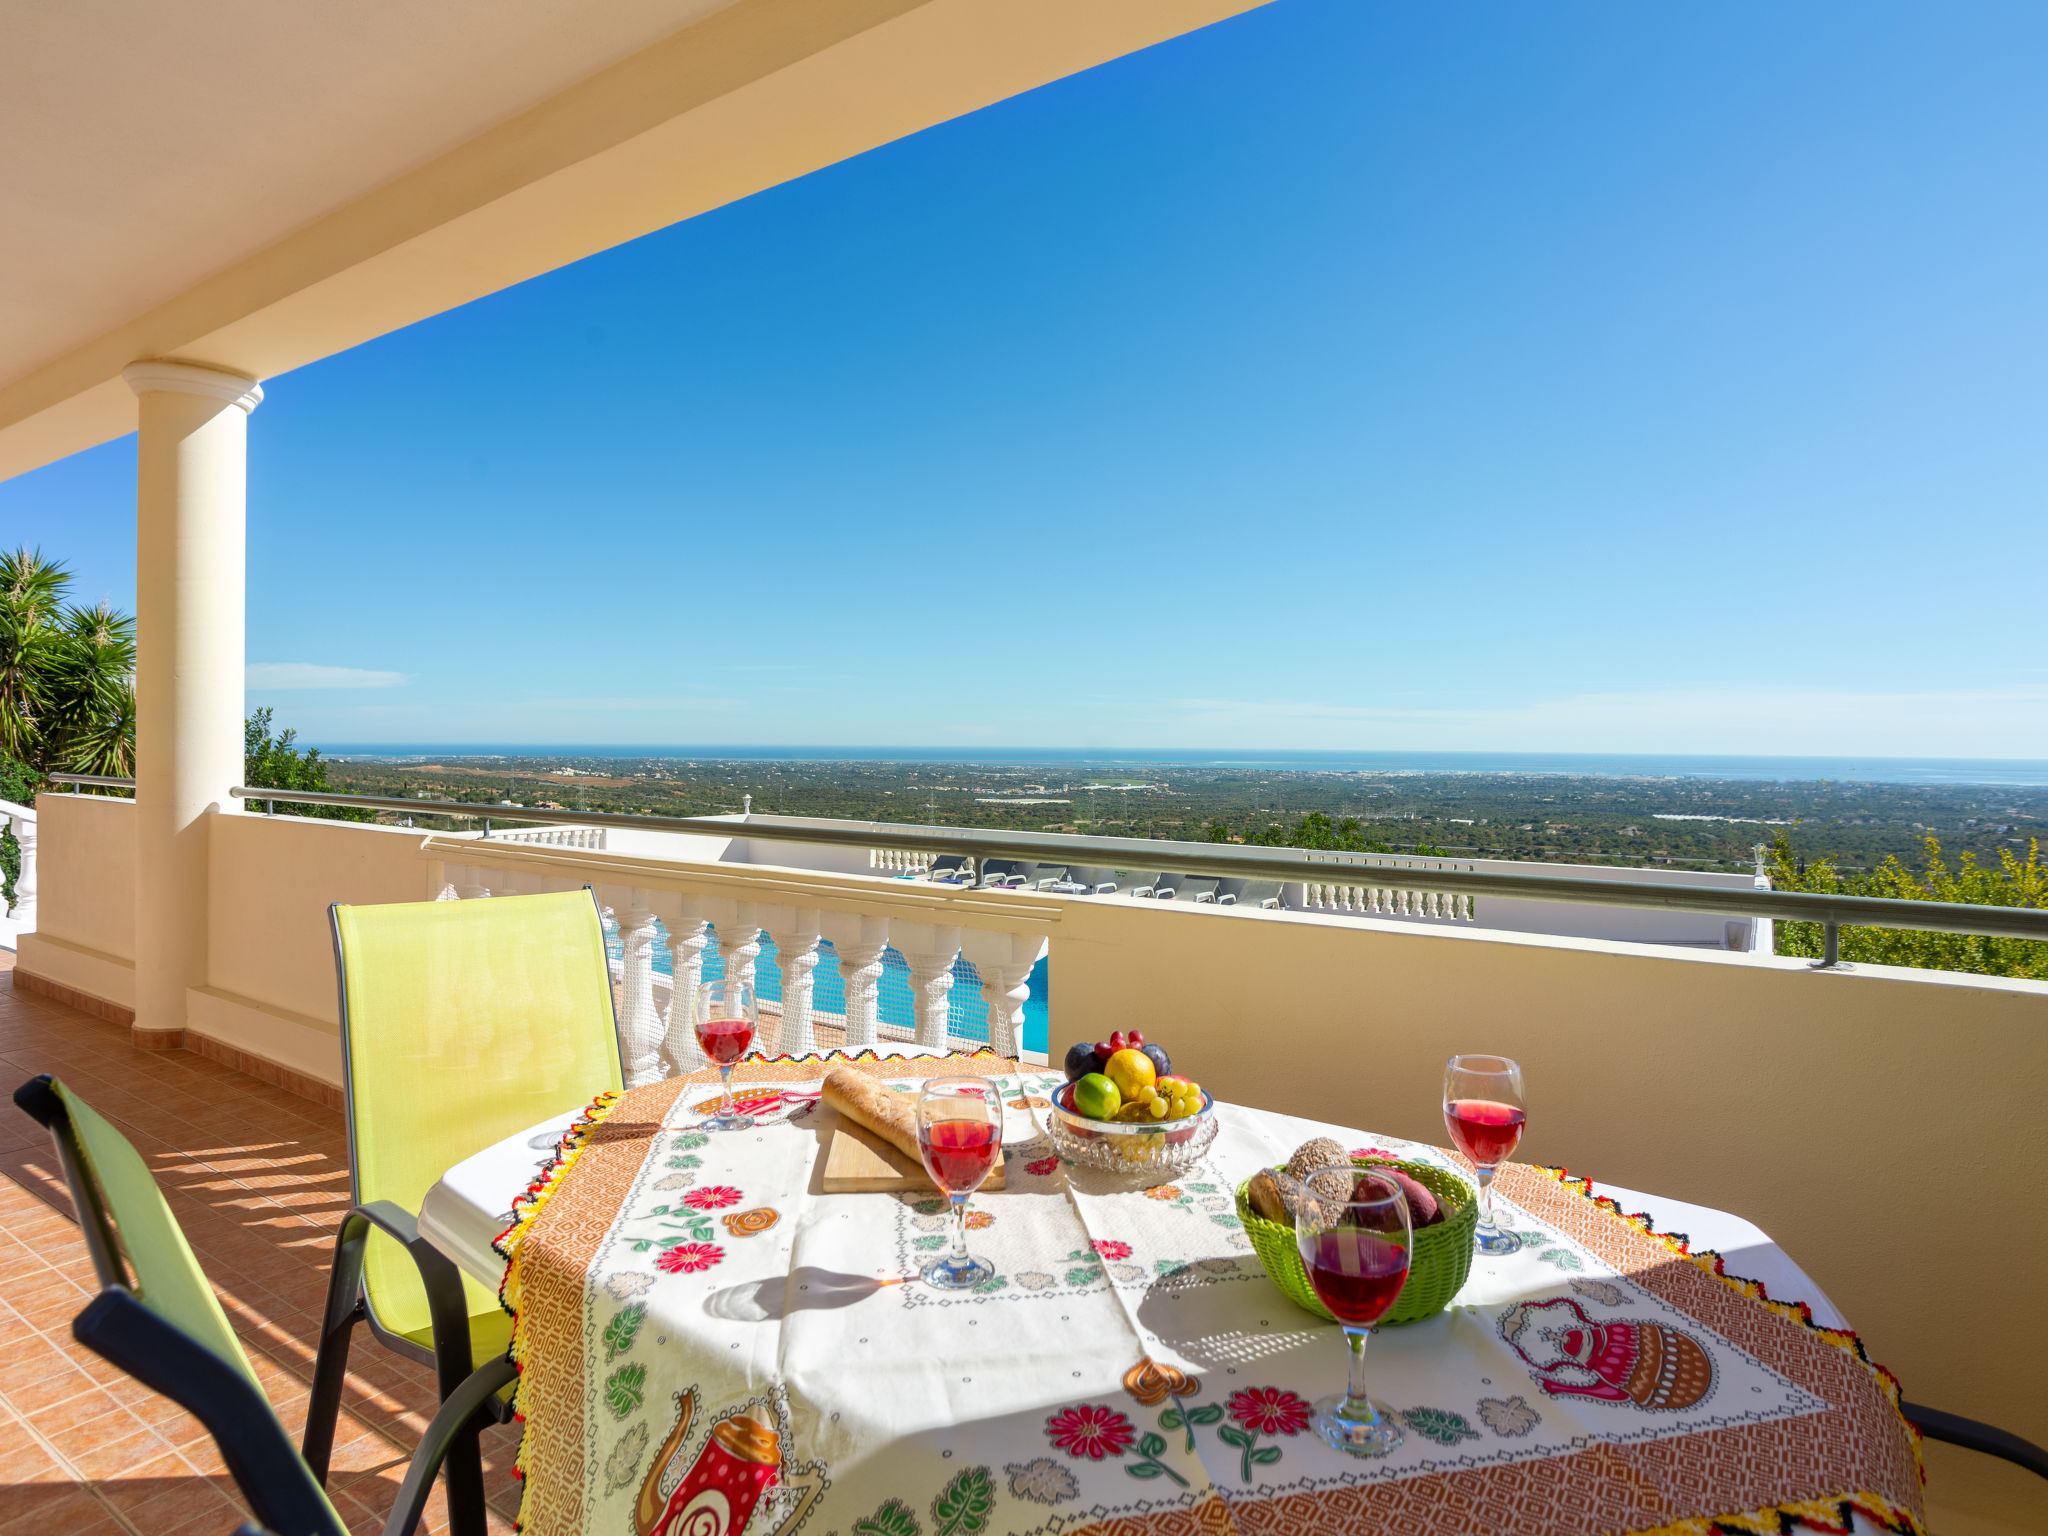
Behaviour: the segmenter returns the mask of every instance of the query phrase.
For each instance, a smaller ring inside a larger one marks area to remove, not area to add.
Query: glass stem
[[[950,1258],[957,1265],[964,1265],[970,1262],[967,1243],[967,1218],[968,1194],[949,1196],[952,1205],[953,1225],[953,1243]]]
[[[1346,1400],[1343,1411],[1346,1419],[1369,1422],[1378,1417],[1367,1395],[1364,1380],[1364,1366],[1366,1347],[1370,1334],[1370,1329],[1347,1327],[1343,1329],[1350,1352]]]
[[[1475,1167],[1480,1205],[1478,1228],[1483,1231],[1495,1230],[1491,1198],[1491,1186],[1498,1171],[1497,1167],[1491,1168]]]
[[[731,1087],[732,1066],[721,1066],[722,1098],[720,1113],[721,1117],[731,1117],[735,1111],[735,1103]]]

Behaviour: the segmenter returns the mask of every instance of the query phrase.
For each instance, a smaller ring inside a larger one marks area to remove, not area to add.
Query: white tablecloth
[[[492,1244],[509,1223],[511,1201],[549,1157],[574,1116],[568,1113],[511,1136],[450,1169],[428,1194],[420,1212],[420,1234],[481,1283],[495,1290],[503,1278],[504,1264]],[[1818,1324],[1844,1329],[1851,1325],[1822,1291],[1767,1234],[1750,1222],[1731,1213],[1595,1181],[1594,1193],[1615,1199],[1627,1213],[1648,1213],[1656,1231],[1685,1233],[1694,1248],[1722,1253],[1728,1272],[1761,1282],[1773,1299],[1808,1303]],[[1237,1112],[1271,1124],[1280,1139],[1330,1135],[1349,1147],[1373,1140],[1370,1134],[1240,1107]]]
[[[501,1141],[451,1169],[429,1193],[420,1212],[421,1234],[480,1282],[495,1289],[503,1277],[504,1264],[492,1245],[510,1222],[510,1204],[550,1156],[574,1116],[568,1113]],[[1806,1302],[1820,1324],[1846,1328],[1846,1320],[1804,1272],[1757,1226],[1730,1213],[1606,1184],[1596,1184],[1593,1192],[1614,1198],[1627,1213],[1647,1213],[1656,1231],[1685,1233],[1694,1248],[1720,1252],[1729,1272],[1762,1282],[1775,1299]],[[1254,1140],[1282,1150],[1317,1135],[1331,1135],[1346,1147],[1387,1142],[1368,1133],[1235,1106],[1222,1106],[1233,1124],[1230,1138]],[[750,1313],[733,1315],[727,1322],[753,1321]],[[1859,1521],[1851,1527],[1858,1532],[1876,1529]],[[889,1203],[889,1197],[851,1197]]]

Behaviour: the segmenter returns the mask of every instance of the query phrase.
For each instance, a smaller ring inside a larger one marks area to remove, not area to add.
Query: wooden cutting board
[[[910,1158],[893,1146],[843,1122],[833,1127],[822,1177],[823,1193],[937,1191],[919,1160]],[[1005,1165],[999,1159],[981,1189],[1003,1189]]]

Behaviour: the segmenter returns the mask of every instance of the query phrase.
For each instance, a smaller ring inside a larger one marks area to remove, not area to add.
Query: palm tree
[[[103,602],[90,609],[74,605],[66,610],[54,698],[47,729],[46,769],[109,776],[132,776],[134,769],[135,719],[134,668],[135,656],[134,619]]]
[[[49,705],[49,677],[59,645],[55,624],[61,599],[71,580],[66,567],[24,547],[0,556],[0,754],[28,763],[35,759],[42,717]]]
[[[127,776],[133,773],[135,705],[133,687],[135,650],[134,619],[103,602],[90,608],[62,603],[72,579],[67,567],[25,547],[0,556],[0,755],[27,765],[38,779],[57,771]]]

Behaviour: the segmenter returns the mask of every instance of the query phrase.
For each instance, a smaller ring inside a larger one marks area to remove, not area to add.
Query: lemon
[[[1105,1065],[1104,1073],[1116,1086],[1121,1099],[1127,1100],[1141,1097],[1141,1090],[1151,1089],[1157,1080],[1156,1068],[1150,1057],[1140,1050],[1127,1048],[1113,1053]]]

